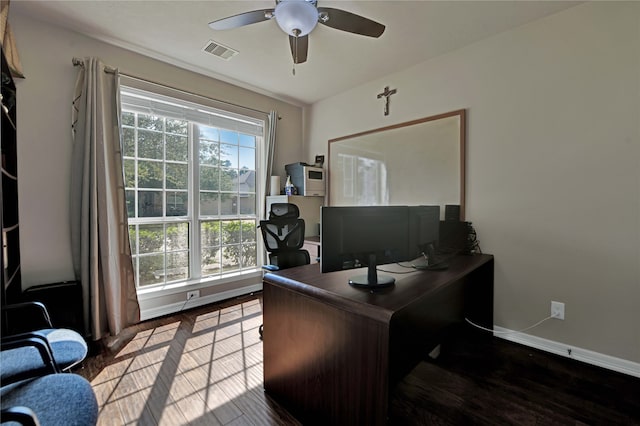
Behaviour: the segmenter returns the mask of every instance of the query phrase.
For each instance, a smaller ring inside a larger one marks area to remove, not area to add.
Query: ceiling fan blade
[[[208,24],[213,30],[223,30],[232,29],[268,20],[273,16],[274,9],[265,9],[261,10],[258,10],[247,12],[232,16],[213,21]]]
[[[332,28],[344,31],[371,37],[380,37],[385,30],[385,26],[379,23],[364,17],[339,9],[322,7],[318,7],[318,10],[321,14],[326,13],[329,19],[324,22],[322,18],[318,22]]]
[[[308,50],[308,35],[299,37],[289,36],[289,42],[291,49],[294,64],[298,64],[306,62],[307,58]]]

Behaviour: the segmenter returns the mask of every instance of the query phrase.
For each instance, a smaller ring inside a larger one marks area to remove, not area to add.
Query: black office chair
[[[304,243],[305,225],[304,219],[299,217],[299,209],[297,205],[290,203],[272,203],[268,219],[260,221],[259,227],[261,231],[265,247],[268,253],[269,263],[262,268],[269,271],[285,269],[298,266],[310,264],[310,256],[307,250],[301,249]],[[261,339],[264,331],[262,324],[259,329]]]
[[[285,269],[310,263],[310,257],[307,250],[301,249],[304,244],[305,224],[304,219],[299,217],[299,210],[296,204],[289,203],[274,203],[271,207],[268,220],[261,220],[259,227],[261,230],[265,247],[269,254],[269,263],[272,267],[267,269]]]

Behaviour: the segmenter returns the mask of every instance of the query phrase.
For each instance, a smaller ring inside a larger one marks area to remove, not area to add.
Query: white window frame
[[[203,277],[199,276],[201,269],[200,223],[205,220],[199,213],[198,193],[199,179],[199,153],[194,147],[193,134],[190,130],[188,137],[189,151],[188,155],[189,169],[188,191],[190,203],[186,220],[189,225],[190,278],[182,281],[161,283],[136,288],[141,300],[161,294],[179,293],[193,289],[254,279],[262,276],[261,266],[264,262],[264,247],[259,230],[256,229],[256,267]],[[262,112],[226,103],[131,77],[120,75],[121,92],[133,89],[139,89],[161,97],[173,98],[180,103],[190,103],[204,106],[209,112],[217,110],[223,114],[234,118],[251,118],[245,123],[249,126],[258,121],[263,129],[262,136],[256,139],[256,177],[255,200],[256,204],[255,219],[257,223],[264,213],[262,203],[265,196],[265,186],[263,168],[266,163],[265,139],[268,133],[268,115]],[[129,220],[130,224],[155,222],[160,223],[185,222],[185,217],[179,216],[174,219],[170,217]],[[242,220],[242,215],[227,218]],[[226,220],[224,216],[218,215],[217,220]],[[159,116],[168,116],[159,112]]]

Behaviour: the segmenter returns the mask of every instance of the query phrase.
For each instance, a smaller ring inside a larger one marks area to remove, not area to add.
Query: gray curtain
[[[278,117],[277,112],[272,110],[268,115],[268,132],[265,139],[265,163],[263,168],[264,172],[263,176],[265,184],[265,197],[261,207],[262,211],[260,217],[264,217],[266,206],[266,196],[270,194],[270,178],[272,174],[274,153],[276,142],[276,133]]]
[[[10,4],[10,0],[0,0],[0,43],[2,44],[5,56],[10,72],[13,77],[24,78],[22,67],[18,53],[14,35],[8,21],[9,10]]]
[[[139,321],[140,314],[135,285],[129,239],[122,162],[120,121],[119,78],[117,71],[106,73],[104,64],[97,58],[85,58],[80,65],[74,93],[72,113],[72,128],[73,150],[71,177],[71,232],[73,261],[76,278],[81,282],[83,290],[85,332],[95,340],[110,335],[115,336],[124,328]]]

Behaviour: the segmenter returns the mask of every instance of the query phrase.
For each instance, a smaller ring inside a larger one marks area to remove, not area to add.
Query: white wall
[[[72,65],[72,57],[96,56],[112,67],[119,67],[121,72],[155,81],[169,86],[262,111],[277,110],[282,119],[278,122],[278,141],[274,168],[284,178],[284,164],[298,161],[302,156],[302,109],[298,107],[134,53],[18,14],[12,14],[10,20],[16,39],[26,79],[17,81],[19,203],[21,230],[21,259],[23,287],[74,279],[71,257],[69,221],[69,190],[71,147],[71,102],[77,71]],[[185,294],[175,294],[156,301],[154,306],[185,301]],[[230,291],[234,285],[224,285],[201,291],[201,296]]]
[[[584,4],[505,33],[317,103],[305,111],[307,162],[317,154],[327,154],[327,140],[345,135],[462,108],[468,110],[467,161],[467,218],[476,228],[483,251],[495,255],[494,324],[512,330],[522,329],[549,315],[552,299],[566,303],[566,321],[550,320],[527,333],[536,336],[629,361],[640,362],[640,8],[639,2],[596,2]],[[387,85],[399,91],[391,100],[391,114],[383,117],[383,103],[375,97]]]

